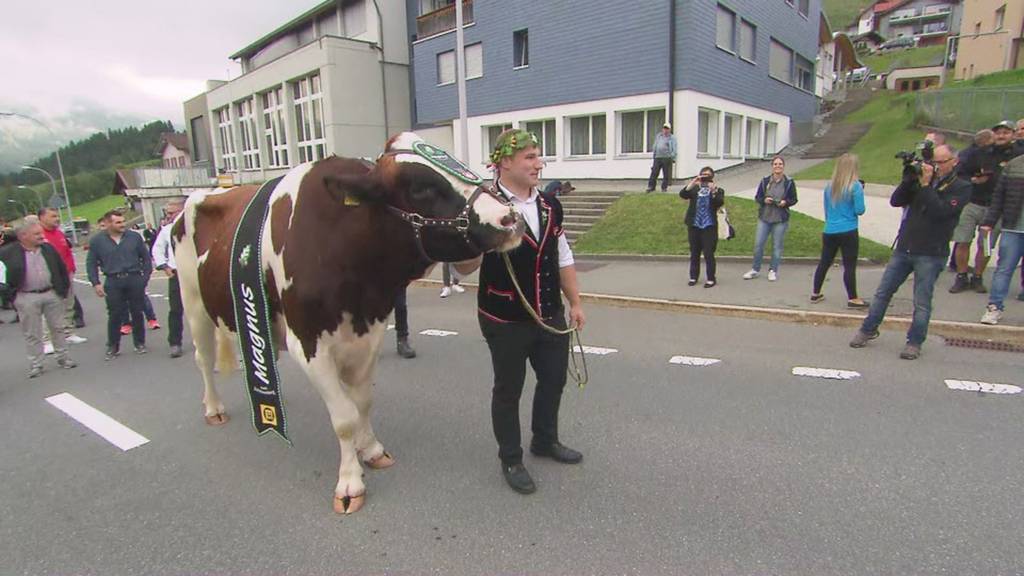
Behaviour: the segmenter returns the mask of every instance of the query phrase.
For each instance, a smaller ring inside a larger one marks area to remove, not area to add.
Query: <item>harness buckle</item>
[[[420,214],[416,213],[407,213],[408,215],[407,220],[414,228],[418,230],[424,226],[424,218]]]
[[[470,221],[468,217],[464,216],[459,216],[453,220],[453,224],[456,230],[460,232],[460,233],[464,233],[468,231],[470,225]]]

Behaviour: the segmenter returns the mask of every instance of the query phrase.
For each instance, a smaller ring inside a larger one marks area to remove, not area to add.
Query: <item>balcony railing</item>
[[[951,13],[952,9],[947,6],[941,6],[939,7],[928,7],[922,12],[915,10],[909,10],[905,12],[896,12],[890,18],[890,23],[910,21],[920,19],[932,19],[938,17],[946,17]]]
[[[455,29],[456,19],[456,5],[453,3],[449,5],[429,13],[422,15],[417,18],[417,38],[422,39]],[[463,0],[463,24],[464,26],[474,22],[473,4],[473,0]]]
[[[138,168],[134,170],[135,181],[139,188],[178,188],[209,187],[214,180],[212,167],[207,166],[203,167],[173,168]]]

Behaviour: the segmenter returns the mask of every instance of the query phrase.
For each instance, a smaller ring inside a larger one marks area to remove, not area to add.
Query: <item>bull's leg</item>
[[[211,425],[221,425],[227,422],[228,418],[223,404],[216,389],[214,368],[217,357],[217,349],[216,326],[204,312],[194,312],[189,314],[188,320],[195,348],[195,360],[203,378],[204,386],[203,402],[206,422]]]
[[[292,355],[298,362],[323,399],[329,413],[333,428],[339,441],[340,453],[339,479],[335,489],[334,510],[339,513],[350,514],[359,511],[365,502],[365,486],[362,479],[363,471],[358,459],[355,441],[360,420],[358,408],[339,379],[339,373],[333,357],[321,347],[317,354],[307,362],[300,343],[292,340],[293,335],[289,335],[288,347]]]
[[[360,457],[370,468],[377,469],[387,468],[394,464],[394,460],[375,436],[370,419],[370,413],[372,405],[373,381],[378,355],[374,353],[367,353],[353,363],[354,357],[348,357],[349,362],[341,362],[340,376],[347,387],[349,394],[359,411],[359,421],[356,433],[356,448]]]

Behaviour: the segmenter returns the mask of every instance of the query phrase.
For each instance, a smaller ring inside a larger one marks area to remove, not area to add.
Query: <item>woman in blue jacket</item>
[[[762,265],[764,246],[770,234],[773,238],[772,252],[768,275],[769,282],[777,280],[778,270],[783,251],[785,234],[788,228],[791,207],[797,203],[797,194],[795,182],[784,174],[785,160],[777,155],[772,161],[772,173],[761,180],[754,200],[759,204],[759,209],[752,269],[742,276],[748,280],[759,276]]]
[[[843,279],[848,298],[847,307],[860,309],[867,308],[868,304],[858,297],[856,283],[856,269],[859,247],[858,219],[865,211],[864,192],[862,184],[858,179],[858,157],[854,154],[846,153],[839,157],[835,166],[831,181],[824,190],[824,201],[825,223],[823,232],[821,257],[814,275],[812,294],[810,298],[812,302],[819,302],[825,298],[821,291],[827,273],[835,258],[837,251],[841,251],[844,271]]]

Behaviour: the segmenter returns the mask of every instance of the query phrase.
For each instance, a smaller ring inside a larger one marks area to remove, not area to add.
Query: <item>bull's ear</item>
[[[378,176],[372,172],[367,174],[355,174],[325,175],[323,181],[324,185],[329,194],[338,202],[350,205],[357,204],[362,201],[374,202],[383,200],[385,195],[383,184]]]

